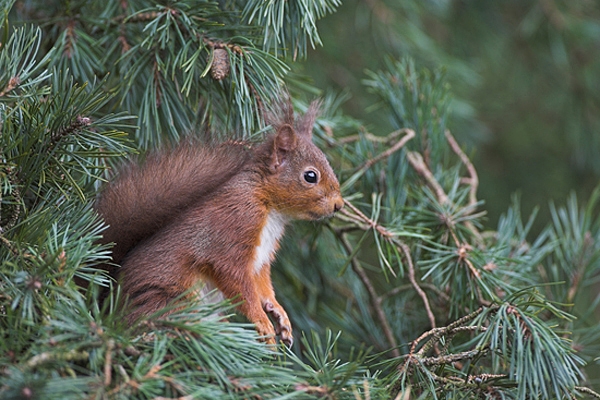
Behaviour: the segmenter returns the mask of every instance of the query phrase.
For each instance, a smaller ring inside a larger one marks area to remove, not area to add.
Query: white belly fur
[[[274,211],[272,211],[268,214],[266,223],[261,232],[259,245],[255,249],[254,261],[253,265],[255,274],[258,274],[262,269],[264,265],[270,263],[275,250],[278,244],[279,240],[283,235],[287,221],[287,220],[281,213]]]

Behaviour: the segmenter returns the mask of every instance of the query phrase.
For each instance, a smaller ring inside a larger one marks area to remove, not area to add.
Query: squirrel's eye
[[[311,183],[317,183],[318,177],[316,172],[312,170],[309,170],[304,172],[304,178],[306,182]]]

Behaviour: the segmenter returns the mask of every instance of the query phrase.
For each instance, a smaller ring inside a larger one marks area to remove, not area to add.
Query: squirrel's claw
[[[269,314],[271,314],[275,322],[275,333],[280,335],[280,339],[289,349],[293,344],[293,338],[291,324],[287,315],[284,309],[278,304],[270,301],[266,301],[263,306],[264,311]]]
[[[293,344],[293,337],[291,333],[291,329],[288,328],[290,327],[284,327],[281,329],[280,340],[289,348],[291,348]]]

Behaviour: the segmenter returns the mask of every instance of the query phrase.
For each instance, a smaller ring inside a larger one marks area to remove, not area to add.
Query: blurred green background
[[[419,2],[395,0],[349,0],[343,2],[338,11],[319,22],[319,29],[324,46],[312,51],[302,63],[302,71],[313,78],[318,87],[351,91],[352,97],[343,105],[349,114],[364,119],[373,133],[386,134],[392,129],[377,111],[377,105],[361,83],[366,70],[379,70],[387,53],[395,57],[412,56],[420,66],[444,69],[453,94],[451,127],[453,133],[468,150],[480,176],[479,198],[486,202],[489,227],[495,227],[499,215],[507,209],[513,192],[521,193],[523,211],[527,214],[540,205],[540,215],[537,219],[536,231],[544,227],[549,217],[548,205],[551,200],[561,205],[572,190],[583,203],[597,183],[600,170],[600,0],[503,0],[485,1],[463,0],[431,0]]]

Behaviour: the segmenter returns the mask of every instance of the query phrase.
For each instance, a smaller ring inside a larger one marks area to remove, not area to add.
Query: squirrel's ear
[[[288,124],[284,124],[278,128],[277,134],[275,138],[275,146],[276,150],[281,151],[290,151],[295,149],[297,144],[297,139],[296,134],[292,126]]]
[[[278,128],[273,144],[273,152],[271,156],[271,169],[275,171],[284,163],[287,153],[295,149],[297,145],[297,137],[295,132],[291,125],[285,124]]]

